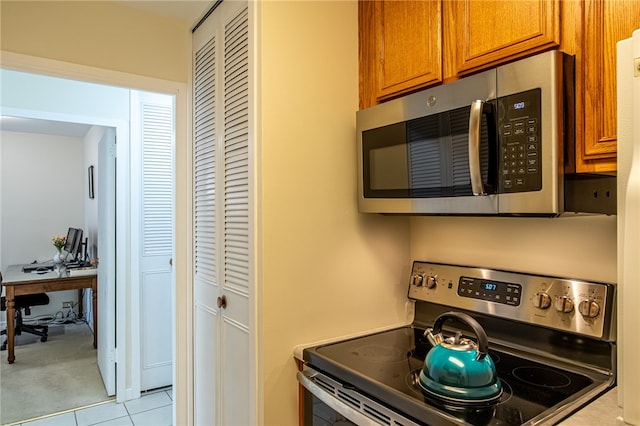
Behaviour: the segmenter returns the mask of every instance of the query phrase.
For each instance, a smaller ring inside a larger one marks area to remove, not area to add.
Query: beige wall
[[[264,2],[262,6],[262,31],[258,38],[262,44],[261,85],[261,125],[259,190],[261,227],[260,246],[262,273],[258,283],[261,301],[258,323],[262,360],[260,378],[264,401],[264,425],[297,425],[297,394],[296,369],[292,355],[295,345],[343,335],[401,321],[404,317],[406,287],[402,274],[409,261],[408,219],[358,214],[356,205],[355,112],[358,107],[357,1]]]
[[[411,255],[414,259],[512,270],[579,279],[612,282],[617,282],[617,259],[616,216],[568,214],[558,218],[520,218],[498,217],[487,218],[471,217],[416,217],[411,219]]]
[[[173,81],[186,82],[188,77],[189,43],[189,31],[185,22],[151,14],[112,2],[92,1],[10,1],[4,0],[0,2],[0,48],[4,51],[17,53]]]

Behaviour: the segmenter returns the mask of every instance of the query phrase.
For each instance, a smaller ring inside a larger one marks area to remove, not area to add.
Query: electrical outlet
[[[73,302],[71,301],[67,301],[62,303],[62,308],[73,308]]]

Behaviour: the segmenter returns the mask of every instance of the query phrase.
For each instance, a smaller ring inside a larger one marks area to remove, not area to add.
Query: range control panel
[[[515,306],[519,305],[521,300],[522,288],[521,284],[508,283],[478,278],[468,277],[461,277],[458,286],[458,295],[462,297],[467,297]]]
[[[599,283],[506,271],[416,261],[413,265],[408,294],[409,298],[448,306],[454,309],[461,309],[515,320],[531,324],[594,337],[614,340],[612,325],[615,285],[607,283]]]

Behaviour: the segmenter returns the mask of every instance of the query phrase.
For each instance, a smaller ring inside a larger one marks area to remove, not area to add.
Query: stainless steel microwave
[[[358,202],[360,212],[412,214],[483,215],[558,215],[564,211],[563,162],[565,126],[573,126],[573,74],[572,58],[558,51],[550,51],[371,107],[357,112]],[[573,136],[573,130],[567,128],[567,133]]]

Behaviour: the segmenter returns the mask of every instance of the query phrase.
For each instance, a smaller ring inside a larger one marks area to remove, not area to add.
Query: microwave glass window
[[[362,132],[365,196],[390,198],[417,197],[425,198],[467,195],[472,195],[469,171],[468,146],[469,118],[470,106]],[[487,117],[483,116],[481,130],[481,168],[484,182],[488,182],[490,155]]]
[[[370,158],[370,164],[371,176],[370,181],[372,189],[377,190],[393,190],[401,188],[407,188],[409,184],[409,176],[408,165],[406,160],[408,156],[406,144],[398,144],[379,148],[371,151]]]

